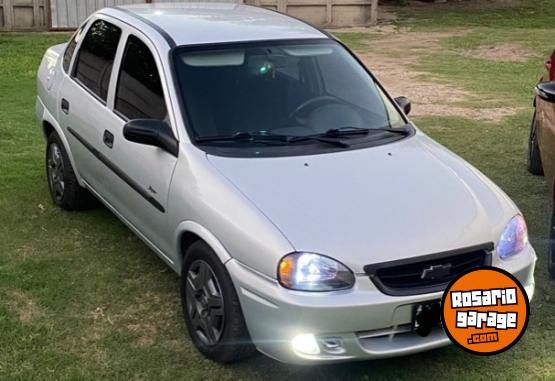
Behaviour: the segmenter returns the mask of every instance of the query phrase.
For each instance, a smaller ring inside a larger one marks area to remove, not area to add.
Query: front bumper
[[[255,271],[233,259],[225,263],[236,288],[250,336],[259,351],[282,362],[306,364],[374,359],[412,354],[444,346],[451,342],[439,326],[424,338],[410,331],[414,304],[442,299],[442,292],[408,296],[388,296],[378,290],[366,274],[358,274],[353,289],[338,292],[310,293],[287,290],[279,285],[277,281]],[[528,245],[524,252],[506,261],[500,261],[494,252],[493,265],[511,272],[524,286],[531,300],[534,290],[534,271],[536,256],[532,246]],[[320,350],[318,354],[303,354],[293,349],[292,342],[296,335],[314,334]]]

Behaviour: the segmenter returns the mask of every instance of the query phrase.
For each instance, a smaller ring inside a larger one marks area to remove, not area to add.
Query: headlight
[[[354,276],[351,270],[342,264],[328,257],[321,255],[309,253],[294,253],[286,256],[280,261],[278,269],[278,279],[281,285],[289,289],[305,291],[330,291],[351,288],[354,283]]]
[[[521,215],[517,215],[512,218],[505,228],[498,242],[497,251],[499,255],[503,260],[522,251],[528,242],[527,226],[524,219]]]

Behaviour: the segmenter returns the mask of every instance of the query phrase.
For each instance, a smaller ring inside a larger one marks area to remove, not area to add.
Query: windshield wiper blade
[[[335,137],[339,136],[352,135],[364,135],[369,133],[371,129],[367,128],[355,127],[349,126],[346,126],[342,127],[329,129],[321,135],[324,136]]]
[[[229,141],[241,141],[250,142],[256,140],[286,141],[287,136],[270,134],[256,134],[248,132],[238,132],[231,135],[205,136],[196,137],[196,142],[206,142]]]
[[[289,136],[289,138],[288,142],[290,143],[294,143],[301,142],[309,140],[313,140],[337,146],[343,148],[348,148],[350,145],[340,140],[335,139],[333,138],[329,138],[322,135],[308,135],[304,136]]]
[[[202,136],[195,139],[197,143],[214,142],[247,142],[262,143],[266,144],[271,143],[284,144],[301,142],[309,140],[313,140],[345,148],[349,147],[349,145],[339,140],[326,138],[326,137],[315,135],[300,136],[275,134],[269,133],[260,133],[238,132],[232,135],[210,136]]]
[[[353,135],[366,135],[372,133],[380,133],[384,132],[397,133],[407,135],[411,133],[409,129],[405,128],[365,128],[349,126],[346,126],[338,128],[333,128],[328,130],[318,136],[333,137],[339,137]]]

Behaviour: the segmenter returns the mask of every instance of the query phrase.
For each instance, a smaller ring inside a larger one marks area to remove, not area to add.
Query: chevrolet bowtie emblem
[[[423,270],[421,275],[421,279],[426,280],[432,280],[444,278],[450,274],[452,265],[450,264],[446,264],[444,265],[433,265]]]

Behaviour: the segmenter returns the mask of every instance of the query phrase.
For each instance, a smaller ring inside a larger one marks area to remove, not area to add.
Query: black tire
[[[240,304],[231,279],[225,267],[210,247],[204,241],[197,241],[187,250],[182,268],[180,283],[183,312],[188,332],[196,348],[206,357],[216,362],[225,363],[235,362],[252,356],[256,350],[251,341],[244,319]]]
[[[45,161],[47,180],[51,197],[55,204],[66,211],[82,210],[91,206],[94,201],[92,195],[84,188],[80,186],[76,177],[65,148],[56,132],[52,132],[47,139],[46,155]]]
[[[550,226],[549,242],[548,247],[548,270],[552,278],[555,279],[555,205],[554,203],[552,214]]]
[[[538,145],[536,133],[536,113],[534,110],[534,114],[532,119],[529,138],[528,149],[528,157],[527,164],[528,170],[531,174],[539,176],[543,176],[544,174],[541,158],[539,145]]]

